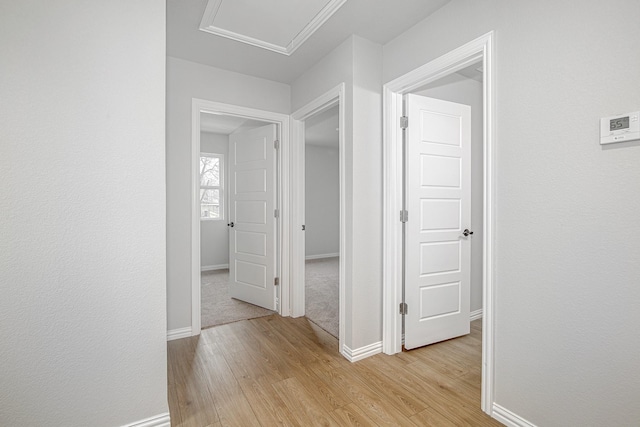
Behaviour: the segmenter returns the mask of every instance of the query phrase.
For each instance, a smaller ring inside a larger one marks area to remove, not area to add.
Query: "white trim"
[[[483,157],[484,172],[483,195],[484,231],[483,252],[483,323],[482,346],[482,410],[490,414],[493,402],[494,378],[494,326],[495,294],[494,284],[495,206],[495,184],[496,170],[494,156],[495,151],[494,106],[495,95],[494,84],[493,31],[478,38],[384,85],[383,91],[384,159],[383,168],[384,176],[383,267],[383,351],[387,354],[395,354],[401,350],[402,336],[402,318],[397,308],[402,299],[402,227],[397,214],[402,208],[402,134],[399,124],[399,118],[402,114],[402,97],[413,90],[459,70],[479,60],[483,60],[483,101],[484,105],[483,124]]]
[[[351,362],[356,362],[377,354],[382,353],[382,342],[381,341],[353,350],[346,346],[341,347],[343,348],[342,354]]]
[[[201,272],[212,271],[224,269],[228,269],[229,268],[229,264],[227,262],[226,264],[212,265],[206,266],[202,266],[201,268]]]
[[[474,321],[482,318],[483,316],[483,309],[477,309],[479,310],[472,311],[470,314],[470,321]]]
[[[498,404],[494,403],[492,416],[495,419],[509,427],[536,427],[536,425],[528,421]]]
[[[290,182],[289,178],[290,124],[290,119],[288,115],[240,106],[193,98],[192,105],[191,174],[192,178],[191,187],[192,191],[191,200],[192,219],[191,232],[191,287],[192,295],[191,310],[192,320],[191,335],[199,335],[201,331],[201,286],[200,275],[201,271],[200,244],[199,162],[200,150],[200,113],[222,114],[258,120],[278,125],[280,146],[277,154],[280,167],[278,180],[278,202],[276,208],[280,211],[277,236],[280,254],[276,253],[276,277],[280,277],[280,285],[276,292],[280,292],[278,306],[279,314],[283,316],[289,316],[289,246],[281,242],[289,242]]]
[[[304,120],[313,115],[339,104],[339,123],[338,127],[339,147],[339,186],[340,198],[339,217],[340,231],[339,254],[346,254],[346,191],[345,152],[345,84],[343,82],[309,103],[292,114],[291,130],[292,134],[291,156],[292,198],[292,212],[290,229],[297,231],[291,233],[290,249],[291,257],[291,312],[293,317],[305,316],[305,291],[304,287],[305,279],[305,237],[301,227],[304,223],[305,215],[305,200],[304,196],[305,184]],[[344,259],[340,258],[339,266],[339,348],[343,348],[346,328],[346,269]]]
[[[330,258],[339,257],[339,253],[329,253],[327,254],[309,255],[305,257],[305,260],[309,260],[320,259]]]
[[[170,419],[170,415],[168,412],[159,415],[141,420],[130,424],[124,425],[122,427],[171,427]]]
[[[221,28],[214,25],[214,21],[223,0],[209,0],[199,27],[200,30],[206,32],[265,49],[289,56],[297,49],[327,21],[347,0],[329,0],[326,4],[291,41],[287,46],[279,45],[249,36]]]
[[[167,332],[167,341],[170,341],[183,338],[191,337],[192,335],[192,328],[190,327],[183,327],[185,328],[180,328],[169,330]]]

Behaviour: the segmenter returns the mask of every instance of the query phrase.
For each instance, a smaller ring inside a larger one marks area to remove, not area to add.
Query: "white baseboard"
[[[122,426],[123,427],[171,427],[170,419],[170,415],[168,412],[163,414],[148,418],[129,424]]]
[[[328,258],[339,257],[339,253],[330,253],[326,254],[310,255],[305,257],[305,260],[321,259]]]
[[[229,268],[229,264],[227,263],[228,264],[213,265],[205,266],[201,266],[201,272],[218,270],[223,269],[227,269]]]
[[[493,402],[492,409],[492,414],[493,418],[499,421],[509,427],[536,427],[536,425],[524,419],[505,408]]]
[[[472,321],[480,319],[483,317],[483,309],[479,309],[479,310],[472,311],[470,314],[470,321]]]
[[[184,328],[180,328],[167,331],[167,341],[190,337],[192,336],[192,328],[190,327],[186,327]]]
[[[342,354],[351,362],[356,362],[366,358],[382,352],[382,342],[380,341],[367,346],[352,350],[345,345]]]

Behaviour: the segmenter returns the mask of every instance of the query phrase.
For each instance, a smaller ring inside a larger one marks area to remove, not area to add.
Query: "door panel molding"
[[[411,213],[405,225],[404,300],[409,306],[404,319],[405,349],[411,349],[464,335],[469,333],[471,266],[470,262],[471,240],[463,235],[463,228],[471,226],[471,106],[413,94],[407,94],[405,98],[405,113],[409,125],[405,133],[405,208]],[[454,159],[444,163],[424,162],[425,158],[445,158]]]
[[[229,296],[271,310],[276,310],[277,288],[275,284],[276,220],[275,216],[269,213],[274,212],[277,196],[275,187],[276,177],[276,167],[274,142],[277,138],[277,126],[272,123],[257,128],[240,132],[235,132],[229,135],[229,160],[228,164],[229,178],[229,188],[227,192],[229,200],[229,220],[236,225],[229,230]],[[263,179],[254,180],[251,175],[255,173]],[[240,248],[237,243],[245,243]],[[238,239],[239,235],[245,239]]]
[[[201,118],[201,113],[220,114],[258,120],[268,123],[272,123],[278,125],[279,148],[276,154],[278,167],[276,171],[278,199],[276,207],[280,213],[277,219],[278,225],[276,236],[279,243],[276,255],[276,274],[280,282],[278,311],[281,316],[290,316],[289,287],[289,272],[290,246],[281,242],[288,242],[290,238],[290,162],[289,158],[290,148],[290,119],[289,115],[201,99],[192,98],[191,171],[191,272],[191,335],[199,335],[201,331],[200,236],[199,167]]]
[[[403,253],[403,231],[399,213],[403,208],[403,165],[402,132],[399,119],[403,114],[403,96],[410,92],[481,60],[484,68],[483,79],[483,162],[484,169],[483,196],[483,230],[484,234],[483,249],[483,281],[482,394],[481,405],[484,412],[493,415],[494,339],[495,288],[494,283],[495,199],[495,181],[496,173],[494,155],[495,150],[494,121],[494,33],[490,32],[384,85],[383,90],[383,183],[384,187],[383,256],[383,353],[394,354],[402,349],[402,317],[399,313],[399,305],[402,301]]]

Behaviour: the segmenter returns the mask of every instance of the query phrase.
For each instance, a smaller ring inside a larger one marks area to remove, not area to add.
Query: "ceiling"
[[[311,145],[337,148],[339,143],[339,136],[338,132],[339,120],[338,115],[339,107],[337,105],[323,112],[314,115],[305,120],[305,143]]]
[[[200,128],[202,132],[206,132],[227,135],[231,134],[238,131],[248,130],[266,125],[267,123],[251,119],[233,116],[219,114],[201,113],[201,124]]]
[[[483,73],[482,63],[481,61],[466,67],[456,72],[463,76],[477,81],[482,83]]]
[[[451,0],[346,0],[343,4],[336,0],[211,0],[167,0],[167,55],[199,63],[289,84],[351,35],[355,34],[380,44],[385,44],[434,12]],[[228,33],[240,34],[254,40],[289,50],[289,54],[250,44],[230,38]],[[226,35],[213,34],[200,30],[200,26],[221,28]],[[323,20],[319,18],[327,18],[314,33],[306,25]],[[324,7],[337,7],[329,17]],[[297,46],[290,46],[296,37],[303,41]]]
[[[228,1],[222,0],[208,0],[201,24],[200,30],[290,56],[299,47],[319,28],[344,4],[346,0],[306,0],[302,2],[298,0],[273,0],[269,1],[239,0]],[[271,25],[255,25],[268,21]]]
[[[466,80],[474,80],[481,83],[483,78],[482,68],[482,62],[480,61],[456,72],[447,75],[439,79],[417,88],[411,92],[426,95],[423,92],[427,90],[460,82]]]

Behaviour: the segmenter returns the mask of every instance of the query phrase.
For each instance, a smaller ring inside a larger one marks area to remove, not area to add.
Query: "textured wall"
[[[18,2],[2,2],[0,9],[0,118],[0,291],[0,426],[116,426],[167,413],[165,277],[165,113],[165,4],[152,0],[95,2],[63,0],[48,2],[26,0]]]
[[[353,121],[353,148],[351,162],[351,170],[347,172],[353,177],[353,211],[352,222],[348,225],[352,228],[353,242],[353,340],[352,349],[360,348],[381,341],[382,329],[382,130],[382,46],[356,36],[354,40]]]

